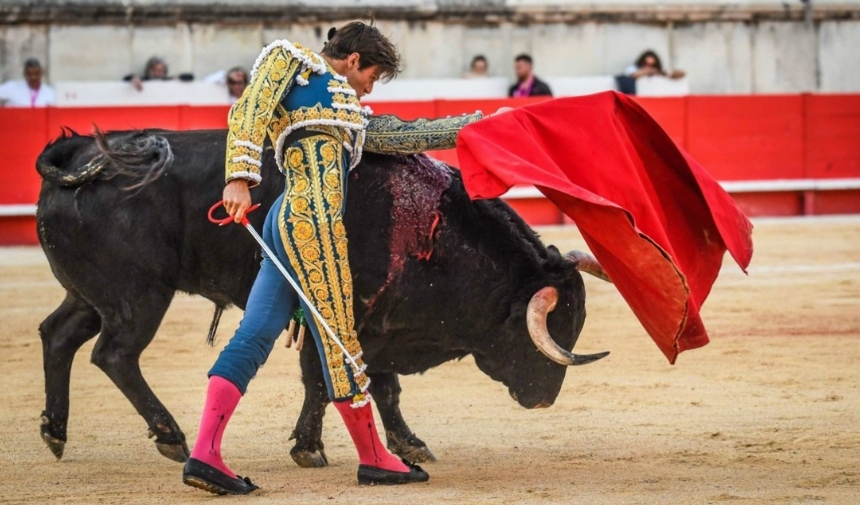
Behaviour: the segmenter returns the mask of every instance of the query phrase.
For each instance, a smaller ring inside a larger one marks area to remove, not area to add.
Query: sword
[[[346,349],[342,342],[335,334],[313,304],[305,294],[301,288],[291,276],[282,264],[253,227],[247,218],[248,214],[260,207],[259,203],[248,208],[242,218],[241,223],[250,233],[266,253],[306,305],[318,322],[324,329],[327,335],[341,350],[357,374],[363,373],[356,361],[357,357],[353,357]],[[235,221],[231,216],[221,219],[214,217],[214,213],[219,207],[223,206],[223,199],[211,207],[208,213],[208,219],[213,223],[223,226]]]

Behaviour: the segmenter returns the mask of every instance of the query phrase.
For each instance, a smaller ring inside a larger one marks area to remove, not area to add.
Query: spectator
[[[242,67],[233,67],[227,73],[227,78],[226,82],[228,89],[229,98],[231,103],[233,103],[241,97],[248,84],[248,74]]]
[[[220,70],[205,77],[202,81],[219,84],[226,85],[228,93],[228,99],[231,104],[236,102],[241,96],[247,86],[249,79],[248,73],[241,67],[237,66],[226,71]]]
[[[533,62],[531,56],[527,54],[520,54],[515,59],[515,65],[514,67],[517,80],[517,83],[510,87],[509,92],[509,97],[546,96],[544,95],[552,96],[552,92],[547,84],[536,77],[533,72]]]
[[[125,76],[123,80],[130,81],[136,90],[142,91],[143,87],[143,81],[156,80],[168,80],[172,78],[168,76],[168,67],[164,59],[157,56],[153,56],[147,61],[143,75],[139,76],[132,74]]]
[[[488,77],[488,64],[487,60],[485,56],[481,54],[474,56],[470,64],[470,71],[463,76],[466,78],[483,78]]]
[[[7,107],[24,107],[33,108],[54,105],[55,101],[55,93],[52,87],[42,82],[43,74],[43,69],[38,59],[30,58],[25,61],[23,69],[23,79],[8,81],[0,86],[0,105]]]
[[[616,77],[616,82],[618,90],[626,94],[632,95],[636,95],[636,79],[641,77],[662,76],[672,79],[678,79],[684,77],[685,73],[679,70],[675,70],[669,73],[664,70],[660,59],[653,50],[646,50],[637,58],[636,62],[625,70],[624,74]]]
[[[686,73],[680,70],[675,70],[669,73],[664,70],[660,59],[653,50],[646,50],[638,57],[635,63],[626,69],[624,75],[636,79],[643,77],[658,75],[667,77],[673,79],[683,78]]]

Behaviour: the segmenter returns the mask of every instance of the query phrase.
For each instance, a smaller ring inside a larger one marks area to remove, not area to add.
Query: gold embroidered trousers
[[[351,398],[361,402],[369,384],[361,357],[361,348],[356,335],[353,311],[353,284],[348,258],[346,230],[343,221],[348,165],[342,142],[328,135],[321,134],[302,138],[285,149],[283,156],[286,179],[285,195],[279,213],[279,230],[285,251],[300,286],[360,368],[356,370],[345,358],[340,348],[314,320],[309,311],[305,313],[318,347],[332,398],[338,400]]]

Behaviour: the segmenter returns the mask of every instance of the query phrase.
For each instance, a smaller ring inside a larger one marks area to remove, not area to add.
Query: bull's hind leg
[[[173,296],[173,291],[151,289],[126,298],[134,302],[122,301],[122,308],[109,315],[103,314],[103,328],[92,353],[92,362],[102,370],[124,394],[148,424],[150,437],[155,437],[156,446],[162,455],[177,462],[185,462],[190,453],[184,435],[171,415],[155,395],[142,375],[139,364],[139,358],[142,352],[151,342]]]
[[[399,398],[401,390],[397,373],[385,373],[381,374],[368,374],[371,380],[370,391],[373,399],[377,406],[386,434],[388,450],[411,463],[431,461],[436,461],[435,457],[423,441],[418,438],[410,429],[403,418],[399,405]]]
[[[304,342],[304,347],[300,354],[300,359],[302,374],[302,380],[305,392],[303,405],[300,415],[290,439],[295,439],[296,443],[290,452],[291,457],[300,466],[306,468],[325,467],[328,463],[321,438],[322,432],[322,423],[326,407],[330,402],[327,389],[324,380],[319,355],[313,338],[306,338]]]
[[[99,332],[101,325],[101,318],[96,310],[72,292],[67,292],[66,297],[59,307],[41,323],[39,328],[43,349],[43,361],[45,380],[46,405],[41,417],[41,436],[57,459],[62,458],[67,437],[67,426],[69,411],[69,388],[71,368],[76,351]]]
[[[307,339],[300,358],[305,396],[303,406],[291,438],[297,441],[289,454],[300,467],[310,468],[327,466],[328,462],[321,439],[325,410],[330,401],[321,370],[318,352],[312,339]],[[397,374],[368,374],[371,380],[370,391],[379,411],[386,432],[388,449],[402,458],[412,463],[431,461],[436,461],[435,457],[425,444],[413,433],[405,422],[399,408],[399,397],[401,390]]]

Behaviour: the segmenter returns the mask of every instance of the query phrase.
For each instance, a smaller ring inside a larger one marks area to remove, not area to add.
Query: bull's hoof
[[[426,462],[435,462],[437,459],[424,442],[419,439],[413,434],[404,440],[391,432],[387,432],[387,446],[389,451],[412,464]]]
[[[328,466],[328,461],[323,449],[313,451],[305,450],[299,450],[295,447],[291,450],[290,455],[297,465],[303,468],[320,468]]]
[[[57,460],[61,459],[64,453],[65,441],[58,439],[43,431],[40,435]]]
[[[389,450],[393,453],[412,464],[427,462],[434,462],[438,460],[433,453],[425,446],[423,447],[411,447],[401,450]]]
[[[161,443],[156,441],[155,444],[160,454],[174,461],[181,463],[185,463],[190,455],[190,452],[186,443],[175,444]]]
[[[41,416],[41,427],[40,431],[41,437],[58,461],[63,457],[66,441],[53,436],[50,432],[50,420],[45,416]]]
[[[184,439],[184,435],[180,434],[181,438],[179,442],[171,441],[172,442],[160,441],[157,437],[157,433],[150,429],[148,432],[148,439],[156,438],[155,443],[160,454],[174,461],[181,463],[185,463],[190,456],[190,451]]]

